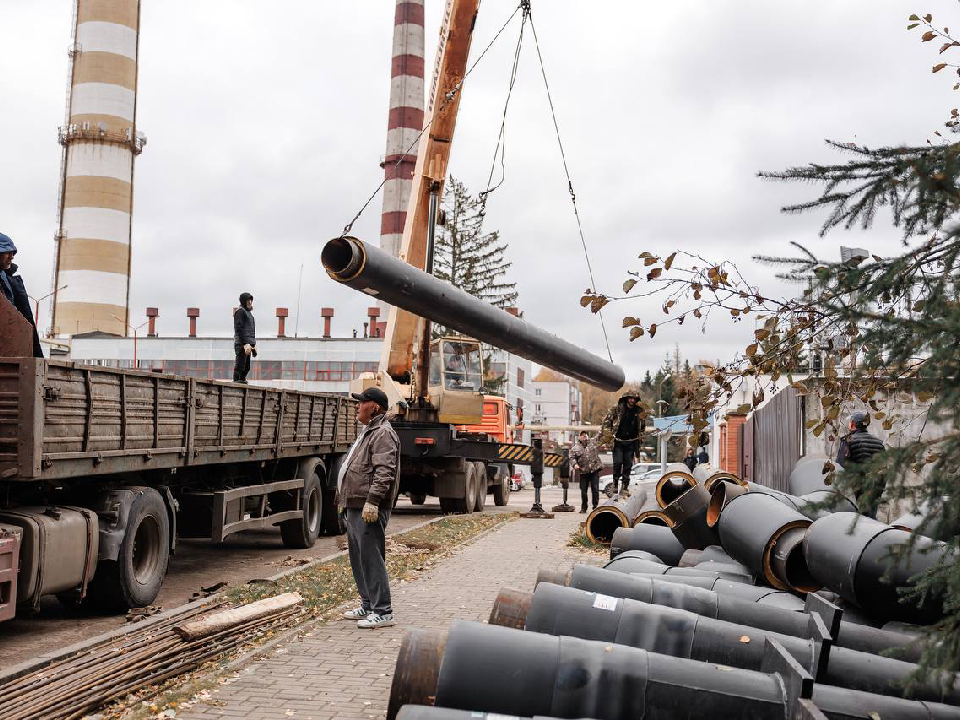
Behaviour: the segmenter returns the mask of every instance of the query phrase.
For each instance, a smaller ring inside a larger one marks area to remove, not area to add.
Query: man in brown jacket
[[[346,528],[351,566],[361,600],[361,606],[344,614],[345,619],[356,620],[359,628],[380,628],[394,625],[388,576],[385,564],[385,531],[398,489],[400,462],[399,438],[385,417],[389,405],[385,393],[378,388],[372,387],[352,396],[358,401],[357,419],[363,426],[341,465],[338,477],[338,506]]]

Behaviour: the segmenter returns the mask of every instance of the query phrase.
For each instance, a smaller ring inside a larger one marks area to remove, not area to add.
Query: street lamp
[[[39,305],[41,301],[68,287],[68,285],[64,285],[46,294],[38,299],[28,294],[28,298],[35,302],[34,323],[38,328],[40,324],[39,317]]]
[[[122,319],[114,315],[110,315],[116,320],[132,330],[134,335],[133,356],[133,368],[138,369],[137,354],[137,349],[138,331],[149,322],[149,319],[145,321],[138,326],[134,327]]]
[[[662,389],[662,385],[664,382],[672,377],[672,373],[667,373],[658,383],[658,392],[657,409],[658,417],[662,417],[662,404],[669,404],[661,400]]]

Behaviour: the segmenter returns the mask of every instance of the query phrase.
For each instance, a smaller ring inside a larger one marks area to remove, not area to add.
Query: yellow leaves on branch
[[[622,323],[623,328],[640,325],[640,321],[637,317],[628,316],[623,318]]]
[[[655,279],[659,278],[662,273],[662,268],[656,267],[649,272],[646,277],[647,281],[651,281]]]
[[[637,283],[637,280],[632,278],[627,280],[623,284],[623,291],[626,295],[630,292]]]

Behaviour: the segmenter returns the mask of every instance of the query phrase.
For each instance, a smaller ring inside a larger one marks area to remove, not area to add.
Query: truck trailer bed
[[[342,395],[283,390],[134,370],[76,364],[71,362],[30,358],[0,358],[0,481],[60,480],[210,464],[258,461],[346,451],[356,436],[356,402]]]

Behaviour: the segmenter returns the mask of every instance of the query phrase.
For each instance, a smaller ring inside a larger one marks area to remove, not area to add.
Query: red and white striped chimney
[[[391,71],[391,92],[386,150],[382,166],[385,172],[384,196],[381,225],[381,249],[398,257],[416,160],[417,147],[411,145],[422,129],[424,120],[424,0],[397,0],[396,4]]]

